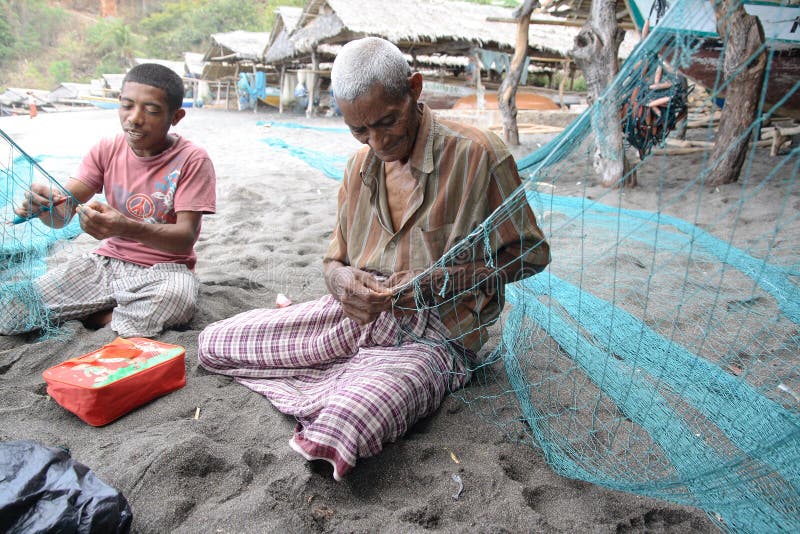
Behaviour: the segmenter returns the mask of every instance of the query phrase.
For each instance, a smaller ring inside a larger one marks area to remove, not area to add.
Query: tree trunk
[[[749,139],[741,136],[757,117],[759,97],[764,80],[766,64],[766,54],[763,50],[755,56],[764,41],[764,30],[757,17],[748,15],[739,0],[715,0],[715,13],[717,20],[717,31],[724,44],[723,75],[728,84],[725,91],[725,102],[722,110],[717,137],[712,156],[712,161],[719,161],[708,177],[707,182],[711,187],[737,181],[746,156]]]
[[[618,57],[619,47],[624,37],[624,32],[618,25],[616,15],[617,0],[594,0],[591,5],[590,17],[575,39],[575,45],[569,54],[583,73],[587,83],[590,101],[597,102],[602,94],[619,70]],[[597,144],[594,160],[594,167],[603,186],[610,187],[620,183],[628,167],[624,153],[623,134],[620,123],[618,102],[601,102],[598,112],[592,114],[592,127]],[[636,186],[636,176],[632,172],[625,179],[621,185],[631,187]]]
[[[498,90],[498,106],[502,114],[504,139],[508,145],[519,145],[519,133],[516,119],[517,111],[515,100],[516,93],[527,53],[529,28],[530,19],[532,10],[539,5],[538,0],[527,0],[515,11],[514,16],[517,20],[517,32],[515,48],[509,69]]]

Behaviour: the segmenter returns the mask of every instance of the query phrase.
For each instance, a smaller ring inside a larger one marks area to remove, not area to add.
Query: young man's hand
[[[124,228],[130,222],[119,211],[104,203],[96,201],[93,201],[78,207],[77,212],[79,214],[81,227],[86,233],[99,240],[117,236],[124,235]]]
[[[53,188],[49,185],[42,183],[33,183],[28,191],[26,191],[24,199],[22,203],[14,208],[14,213],[18,216],[25,219],[36,217],[51,211],[56,206],[63,205],[67,197],[63,192]],[[57,217],[57,214],[52,215]]]

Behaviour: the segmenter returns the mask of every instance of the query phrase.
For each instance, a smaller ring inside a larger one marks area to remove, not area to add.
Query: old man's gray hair
[[[342,47],[333,64],[331,75],[334,97],[339,100],[353,101],[368,92],[371,87],[377,83],[381,83],[389,97],[398,98],[404,95],[408,88],[408,79],[411,75],[411,70],[403,54],[393,43],[377,37],[367,37],[347,43]]]

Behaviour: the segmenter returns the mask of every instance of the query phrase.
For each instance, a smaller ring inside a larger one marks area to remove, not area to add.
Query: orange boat
[[[530,93],[516,93],[516,106],[518,110],[560,110],[559,106],[549,98],[541,95]],[[477,109],[477,96],[473,94],[458,99],[451,108],[455,110],[460,110]],[[484,94],[484,109],[489,110],[498,110],[498,102],[496,93],[493,92]]]

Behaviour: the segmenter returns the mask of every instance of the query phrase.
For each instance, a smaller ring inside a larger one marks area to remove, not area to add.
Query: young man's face
[[[170,127],[177,124],[185,114],[185,110],[180,108],[170,113],[165,91],[152,86],[129,81],[124,83],[120,97],[119,118],[128,144],[137,156],[146,157],[158,155],[171,145],[167,135]]]
[[[376,84],[365,94],[352,101],[343,100],[337,102],[344,119],[352,134],[358,141],[371,147],[377,157],[384,162],[407,161],[412,151],[419,123],[419,118],[416,103],[420,92],[416,86],[421,90],[421,77],[417,81],[414,74],[409,80],[409,88],[404,96],[397,98],[390,98],[382,85]]]

